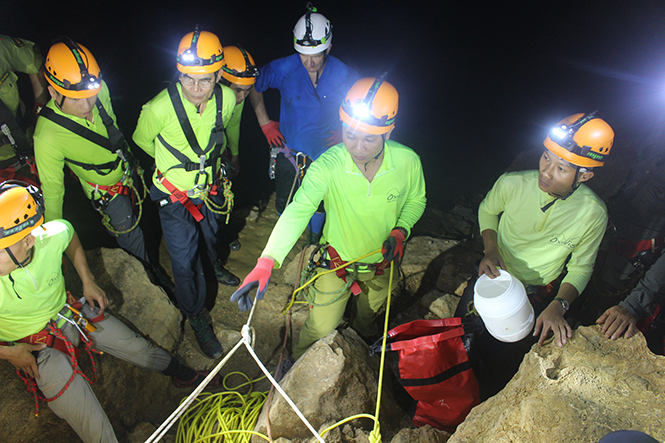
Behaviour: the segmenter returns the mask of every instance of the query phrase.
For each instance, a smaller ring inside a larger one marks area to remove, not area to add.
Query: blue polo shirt
[[[359,78],[359,74],[335,57],[329,56],[316,88],[312,84],[307,71],[301,61],[298,53],[287,57],[274,60],[261,68],[261,74],[257,79],[255,86],[256,92],[263,92],[270,88],[278,89],[281,95],[280,118],[280,129],[286,140],[287,146],[293,150],[302,152],[315,159],[330,146],[326,141],[334,131],[341,131],[341,123],[339,117],[339,109],[347,92]]]

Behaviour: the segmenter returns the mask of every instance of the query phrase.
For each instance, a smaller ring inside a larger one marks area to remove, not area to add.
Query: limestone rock
[[[398,434],[394,436],[390,443],[446,443],[450,437],[449,433],[432,427],[428,424],[423,427],[414,429],[402,429]]]
[[[641,334],[630,339],[608,340],[600,332],[600,326],[578,328],[567,344],[559,348],[551,341],[542,347],[534,346],[524,359],[517,374],[500,393],[473,409],[451,438],[448,443],[494,442],[499,443],[518,442],[543,443],[596,442],[612,431],[623,429],[639,429],[660,441],[665,439],[665,357],[651,354]]]
[[[422,298],[422,304],[428,308],[432,318],[438,318],[440,319],[454,317],[455,311],[459,302],[460,298],[458,295],[446,294],[441,295],[441,293],[437,291],[433,291]]]
[[[424,284],[430,287],[422,289],[423,293],[433,286],[439,271],[435,266],[430,267],[436,258],[446,251],[459,244],[460,241],[439,239],[431,237],[424,236],[411,238],[406,244],[404,258],[401,265],[404,281],[403,287],[406,293],[410,295],[415,295]]]
[[[93,273],[98,278],[98,284],[109,293],[111,311],[120,317],[129,321],[143,334],[168,351],[173,349],[179,337],[181,313],[170,301],[163,289],[151,283],[141,263],[122,249],[102,249],[88,252],[88,254],[101,254],[97,259],[88,258],[89,263],[96,263]]]
[[[324,423],[334,423],[347,417],[362,413],[374,415],[378,381],[378,356],[371,358],[368,354],[368,347],[351,328],[340,331],[334,330],[326,337],[316,342],[294,365],[281,382],[282,387],[315,429],[319,430]],[[289,439],[310,437],[311,433],[281,396],[275,395],[270,406],[270,424],[273,438],[284,437]],[[404,414],[393,400],[389,390],[384,389],[382,399],[380,416],[382,433],[396,432],[403,423]],[[372,430],[373,422],[367,419],[357,419],[351,422],[352,426]],[[259,432],[266,433],[266,408],[264,407],[255,429]]]

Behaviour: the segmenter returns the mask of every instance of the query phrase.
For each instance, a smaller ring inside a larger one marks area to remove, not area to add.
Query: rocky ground
[[[404,402],[388,375],[381,408],[383,442],[490,442],[595,442],[612,430],[626,428],[643,430],[665,441],[664,422],[665,358],[651,354],[640,335],[630,340],[606,341],[594,326],[578,328],[569,345],[559,349],[550,342],[541,348],[534,348],[526,357],[517,375],[502,392],[476,407],[454,435],[427,427],[415,429],[401,406]],[[483,249],[474,235],[476,207],[482,196],[469,196],[448,212],[429,210],[414,231],[402,267],[402,277],[391,306],[391,327],[417,318],[444,318],[452,315],[460,293]],[[360,412],[373,414],[377,380],[378,357],[369,358],[366,344],[350,329],[336,331],[301,358],[281,383],[319,432],[335,421]],[[217,364],[200,353],[190,328],[162,289],[151,284],[139,263],[119,249],[96,248],[87,252],[94,275],[111,300],[111,311],[191,366],[200,369],[211,369]],[[143,442],[167,417],[188,393],[174,388],[166,377],[133,367],[107,355],[95,356],[100,378],[94,389],[122,441]],[[79,440],[70,428],[41,402],[39,418],[34,416],[34,402],[9,364],[0,364],[0,442],[66,442]],[[281,311],[290,298],[303,239],[288,258],[293,264],[276,271],[265,299],[259,303],[251,322],[257,355],[271,371],[279,361],[285,330],[292,330],[294,340],[307,314],[306,305],[295,305],[288,323]],[[243,225],[238,237],[243,247],[229,255],[227,268],[243,278],[253,267],[278,216],[271,203],[263,207],[238,208],[235,218]],[[227,351],[240,339],[240,331],[249,316],[228,300],[234,289],[211,282],[210,307],[216,333]],[[273,437],[282,443],[306,440],[309,433],[277,396],[270,412]],[[326,435],[327,442],[367,442],[372,425],[368,420],[355,420]],[[221,370],[224,375],[238,370],[251,379],[259,378],[261,370],[242,346]],[[592,296],[593,306],[576,323],[592,325],[595,314],[616,301]],[[599,180],[597,193],[611,192],[612,179]],[[69,289],[76,293],[78,283],[72,272],[67,272]],[[162,245],[159,261],[168,269],[168,255]],[[270,385],[264,380],[255,383],[254,390],[267,391]],[[521,162],[529,166],[538,153],[526,153]],[[265,411],[256,429],[265,433]],[[175,442],[175,428],[162,441]],[[240,383],[240,376],[232,376],[230,384]],[[90,364],[84,363],[86,373],[90,373]]]

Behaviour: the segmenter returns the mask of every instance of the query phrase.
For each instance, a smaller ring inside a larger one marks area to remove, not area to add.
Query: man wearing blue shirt
[[[331,146],[341,142],[341,129],[338,112],[346,93],[359,77],[358,73],[336,58],[329,55],[332,38],[332,26],[325,16],[316,12],[316,8],[308,4],[308,12],[299,19],[294,29],[294,47],[298,53],[287,57],[274,60],[261,68],[261,76],[257,78],[254,90],[250,91],[250,98],[260,125],[271,147],[275,148],[272,152],[276,184],[276,206],[278,213],[282,213],[298,187],[301,176],[312,161]],[[281,95],[280,122],[270,120],[263,99],[263,91],[271,88],[279,89]],[[325,218],[323,207],[319,207],[309,224],[311,244],[318,241]]]

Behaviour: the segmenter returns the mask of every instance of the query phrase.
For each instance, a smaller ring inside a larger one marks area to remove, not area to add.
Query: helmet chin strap
[[[29,263],[33,256],[34,249],[31,248],[28,253],[26,259],[21,262],[18,261],[12,252],[9,247],[5,248],[5,249],[11,259],[15,265],[21,268],[25,266]]]
[[[563,196],[556,194],[550,194],[557,198],[544,206],[540,208],[542,212],[546,212],[556,201],[560,200],[564,200],[570,197],[581,184],[576,181],[578,180],[580,167],[578,165],[575,169],[575,174],[572,186],[570,192]]]
[[[382,134],[383,143],[382,148],[376,156],[371,160],[365,163],[364,168],[365,166],[365,170],[367,173],[367,165],[373,160],[377,160],[379,157],[383,152],[385,148],[385,134]]]

